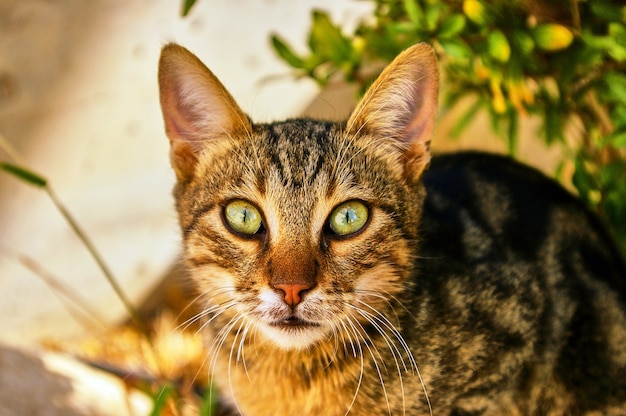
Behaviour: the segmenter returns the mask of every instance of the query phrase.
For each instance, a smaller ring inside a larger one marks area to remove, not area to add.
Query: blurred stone
[[[0,345],[0,415],[5,416],[138,416],[149,415],[152,409],[151,399],[143,393],[130,389],[117,377],[95,369],[67,355],[40,350],[29,350]]]

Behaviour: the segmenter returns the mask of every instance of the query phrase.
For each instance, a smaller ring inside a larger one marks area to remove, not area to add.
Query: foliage
[[[181,15],[184,17],[188,15],[195,4],[196,2],[196,0],[183,0],[181,12]]]
[[[438,52],[446,81],[444,105],[450,107],[464,97],[471,96],[477,101],[460,120],[456,130],[461,132],[481,108],[489,113],[494,130],[506,139],[511,154],[516,150],[519,123],[529,114],[541,119],[540,137],[549,145],[561,145],[564,154],[559,173],[563,174],[567,165],[574,174],[560,179],[572,182],[582,199],[603,218],[618,238],[623,252],[626,252],[626,6],[618,0],[569,1],[497,0],[489,2],[481,0],[373,0],[375,7],[372,16],[361,21],[354,32],[347,34],[322,11],[313,11],[307,53],[300,56],[280,36],[274,35],[271,40],[277,54],[300,75],[312,78],[321,85],[340,75],[349,83],[356,83],[362,92],[386,64],[405,48],[420,41],[431,43]]]

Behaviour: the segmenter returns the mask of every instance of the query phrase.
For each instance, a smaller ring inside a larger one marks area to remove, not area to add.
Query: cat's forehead
[[[265,125],[258,127],[259,148],[266,173],[274,175],[283,185],[292,188],[311,187],[318,177],[332,165],[332,159],[337,154],[336,144],[341,133],[338,124],[302,119],[297,119]]]
[[[302,157],[311,153],[318,155],[322,152],[330,149],[338,139],[341,134],[342,129],[340,125],[336,123],[327,122],[307,119],[292,119],[287,121],[256,125],[254,130],[257,132],[259,140],[263,142],[265,149],[272,153],[280,151],[288,153],[293,157]]]
[[[334,205],[349,199],[371,200],[385,198],[397,192],[397,188],[402,185],[396,163],[388,163],[388,152],[382,151],[380,144],[366,139],[348,136],[343,124],[305,119],[294,119],[265,124],[255,124],[251,132],[222,143],[226,146],[209,146],[202,159],[201,167],[196,174],[197,181],[204,184],[200,187],[213,197],[222,200],[235,199],[246,199],[253,202],[270,201],[283,211],[310,211],[315,205]]]

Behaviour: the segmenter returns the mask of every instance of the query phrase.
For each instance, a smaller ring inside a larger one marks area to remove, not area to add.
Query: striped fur
[[[266,415],[533,415],[626,414],[626,266],[597,220],[575,199],[547,178],[506,158],[475,153],[431,158],[429,147],[436,112],[438,77],[434,52],[423,43],[408,49],[387,67],[344,125],[301,118],[265,124],[253,124],[214,75],[189,51],[172,43],[163,48],[159,70],[162,108],[177,182],[174,192],[187,262],[201,296],[199,315],[207,341],[207,359],[221,396],[221,414]],[[364,227],[346,236],[337,235],[329,225],[331,212],[348,200],[366,205],[369,215]],[[259,210],[263,224],[254,235],[234,231],[225,216],[225,207],[241,199]]]

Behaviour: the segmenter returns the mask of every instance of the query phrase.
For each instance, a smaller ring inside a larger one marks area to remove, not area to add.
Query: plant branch
[[[74,291],[42,266],[32,257],[16,252],[9,247],[0,244],[2,250],[8,252],[12,256],[16,258],[18,262],[42,280],[55,292],[61,296],[60,299],[67,308],[70,313],[87,329],[91,329],[95,323],[102,328],[106,328],[105,322],[96,311],[91,308],[87,301],[78,293]],[[70,309],[68,304],[63,299],[71,301],[75,306]],[[76,306],[80,310],[81,317],[77,316]],[[85,314],[91,318],[87,323],[84,317]]]
[[[106,279],[124,306],[135,324],[144,332],[150,341],[150,336],[145,330],[144,325],[136,309],[126,295],[106,263],[90,239],[80,226],[73,216],[60,200],[47,180],[39,175],[33,174],[31,170],[24,168],[26,164],[19,154],[4,136],[0,132],[0,148],[8,154],[10,159],[19,165],[13,172],[18,171],[22,174],[16,175],[24,180],[24,173],[35,180],[26,180],[40,187],[45,191],[56,208],[61,214],[70,227],[88,251],[96,263]],[[6,168],[14,166],[2,166]],[[12,171],[12,169],[4,169],[8,171]]]

